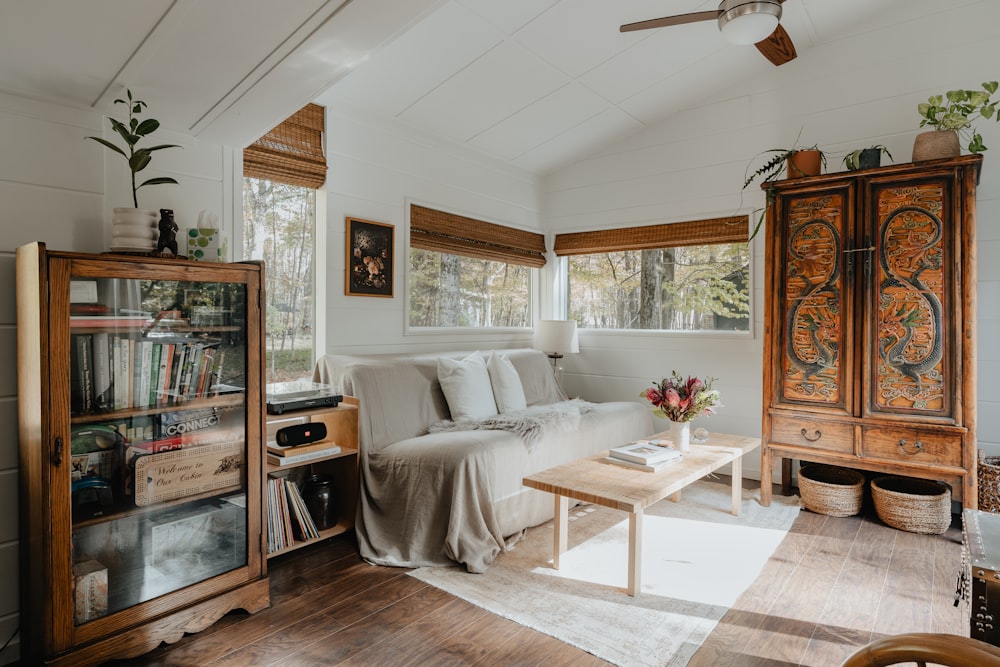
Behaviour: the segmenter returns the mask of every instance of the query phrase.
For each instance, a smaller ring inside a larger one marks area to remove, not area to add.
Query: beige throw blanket
[[[498,430],[513,433],[523,441],[529,452],[533,450],[548,428],[564,431],[573,430],[579,428],[580,416],[593,411],[593,404],[579,399],[573,399],[561,403],[531,407],[524,410],[507,412],[483,419],[444,420],[431,425],[427,431],[430,433],[483,430]]]

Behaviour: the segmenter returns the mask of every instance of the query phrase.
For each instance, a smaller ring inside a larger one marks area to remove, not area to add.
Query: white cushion
[[[526,398],[519,374],[513,364],[507,356],[502,354],[491,353],[486,363],[487,368],[497,409],[501,413],[525,409],[527,405]]]
[[[438,377],[453,420],[464,419],[483,419],[497,414],[497,408],[489,375],[482,354],[477,351],[460,360],[439,358],[437,362]]]

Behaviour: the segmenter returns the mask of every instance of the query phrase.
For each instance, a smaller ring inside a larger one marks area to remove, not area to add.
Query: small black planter
[[[875,148],[868,148],[861,151],[858,161],[858,168],[861,170],[875,168],[880,166],[880,161],[881,149]]]

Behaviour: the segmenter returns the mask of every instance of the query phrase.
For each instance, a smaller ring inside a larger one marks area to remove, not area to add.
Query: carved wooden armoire
[[[771,502],[772,458],[781,457],[784,493],[789,493],[792,459],[943,481],[966,508],[976,508],[976,208],[975,196],[982,158],[977,155],[775,182],[766,235],[762,444],[762,504]]]

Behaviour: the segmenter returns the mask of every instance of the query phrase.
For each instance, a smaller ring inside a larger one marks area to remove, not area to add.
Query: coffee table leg
[[[629,554],[627,591],[629,595],[636,596],[641,588],[641,571],[643,510],[629,514]]]
[[[560,565],[560,556],[567,550],[568,514],[569,498],[555,493],[554,521],[553,569],[559,569]]]
[[[732,513],[735,517],[740,515],[742,502],[742,455],[738,453],[731,463],[732,483]]]

